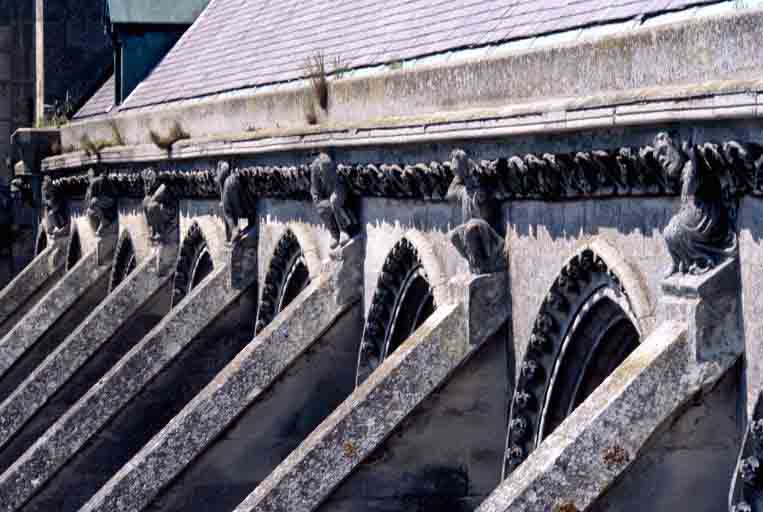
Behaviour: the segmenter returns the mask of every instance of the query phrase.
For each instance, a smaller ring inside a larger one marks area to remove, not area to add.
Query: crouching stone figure
[[[331,157],[325,153],[321,153],[313,162],[310,167],[311,175],[311,194],[313,202],[332,237],[331,250],[341,248],[349,242],[353,236],[358,220],[347,204],[349,196],[349,191],[346,184],[339,177],[336,165]]]
[[[493,195],[481,184],[475,171],[476,165],[469,159],[463,150],[454,150],[451,156],[451,164],[454,175],[447,194],[447,199],[451,201],[460,201],[462,210],[462,224],[448,233],[449,238],[461,255],[468,261],[470,270],[474,274],[486,274],[503,271],[506,267],[504,240],[487,221],[493,218],[495,211],[495,201]]]
[[[89,185],[86,194],[85,200],[87,208],[86,214],[90,224],[97,237],[112,235],[116,234],[117,230],[117,225],[116,223],[118,215],[116,193],[111,183],[104,176],[96,174],[96,170],[90,169],[88,173]]]
[[[712,175],[707,166],[701,164],[696,148],[686,144],[682,148],[674,141],[670,134],[663,132],[656,136],[654,142],[654,153],[657,160],[670,179],[680,179],[681,189],[681,203],[680,210],[671,220],[664,232],[664,236],[672,261],[665,277],[678,273],[702,274],[708,271],[726,259],[735,256],[738,247],[734,222],[722,197],[721,185],[717,176]]]

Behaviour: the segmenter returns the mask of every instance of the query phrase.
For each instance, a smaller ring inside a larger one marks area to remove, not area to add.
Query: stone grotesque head
[[[465,151],[460,149],[454,149],[451,154],[451,167],[455,177],[462,181],[465,180],[469,173],[469,164],[467,155]]]
[[[225,182],[231,172],[230,164],[226,161],[219,161],[217,165],[215,179],[219,190],[222,196],[222,194]]]
[[[673,138],[668,132],[661,132],[654,138],[654,154],[659,164],[670,178],[674,179],[679,178],[682,170],[688,159],[686,153]]]
[[[156,187],[158,177],[156,172],[151,168],[147,168],[141,173],[143,181],[144,187],[144,195],[149,196],[152,194]]]

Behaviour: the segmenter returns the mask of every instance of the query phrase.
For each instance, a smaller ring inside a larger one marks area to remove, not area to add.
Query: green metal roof
[[[180,24],[191,25],[206,7],[210,0],[108,0],[109,15],[112,24]]]

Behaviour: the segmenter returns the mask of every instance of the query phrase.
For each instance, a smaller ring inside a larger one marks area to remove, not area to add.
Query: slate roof
[[[329,64],[337,56],[347,68],[356,68],[437,54],[450,50],[474,47],[665,12],[703,3],[696,0],[212,0],[207,8],[166,57],[120,108],[130,109],[298,79],[304,76],[304,61],[321,51]]]
[[[147,24],[180,24],[191,25],[211,0],[108,0],[109,16],[111,23],[116,24],[124,23]]]
[[[77,113],[73,119],[79,119],[108,114],[113,109],[115,96],[115,79],[113,73],[110,78],[103,85],[87,102]]]

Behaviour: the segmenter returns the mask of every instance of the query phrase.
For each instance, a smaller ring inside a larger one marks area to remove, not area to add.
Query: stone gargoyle
[[[144,191],[143,209],[150,231],[151,241],[155,244],[160,243],[178,226],[178,205],[173,193],[165,183],[160,183],[157,173],[153,169],[149,168],[142,172]]]

